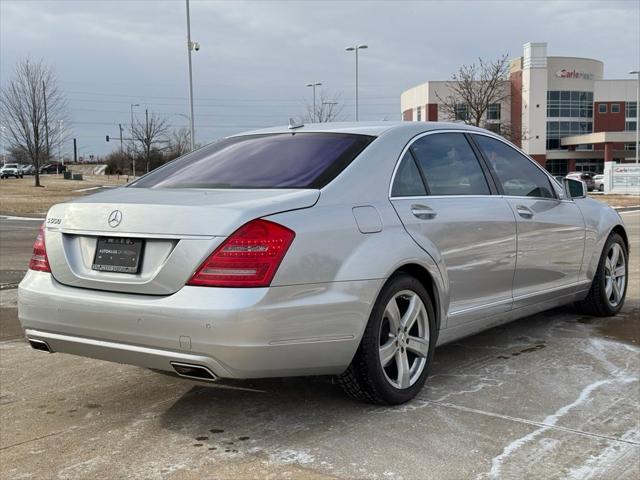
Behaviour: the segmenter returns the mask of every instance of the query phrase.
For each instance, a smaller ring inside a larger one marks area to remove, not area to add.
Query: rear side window
[[[391,195],[394,197],[417,196],[426,196],[426,190],[418,168],[412,155],[408,150],[402,159],[395,176]]]
[[[459,133],[441,133],[425,136],[415,141],[411,147],[418,164],[424,175],[430,195],[490,195],[490,190],[485,175],[476,156],[464,135]]]
[[[527,158],[509,145],[495,139],[481,135],[473,136],[486,159],[495,173],[505,195],[512,196],[524,196],[544,198],[555,198],[548,176],[543,172]]]
[[[258,135],[234,137],[221,140],[168,163],[133,183],[130,187],[147,188],[215,188],[222,189],[245,188],[322,188],[348,166],[364,148],[376,137],[361,135],[334,133],[288,133],[286,134]]]

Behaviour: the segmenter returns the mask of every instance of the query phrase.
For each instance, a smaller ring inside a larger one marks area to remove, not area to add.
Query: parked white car
[[[23,174],[22,170],[18,164],[12,163],[3,165],[0,169],[0,178],[9,178],[7,177],[23,178]]]
[[[594,179],[594,189],[601,192],[604,192],[604,176],[603,174],[599,174],[594,176],[593,181]]]

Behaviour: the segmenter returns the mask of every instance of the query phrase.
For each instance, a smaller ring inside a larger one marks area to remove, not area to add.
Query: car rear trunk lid
[[[321,192],[310,189],[245,189],[214,190],[117,188],[52,207],[47,215],[45,240],[52,274],[57,281],[67,285],[109,291],[158,295],[172,294],[182,288],[200,264],[225,238],[250,220],[286,211],[312,207],[317,201]],[[140,240],[144,243],[137,273],[126,273],[94,270],[93,266],[98,239],[104,237]]]

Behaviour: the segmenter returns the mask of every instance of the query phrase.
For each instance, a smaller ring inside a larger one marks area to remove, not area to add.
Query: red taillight
[[[276,223],[261,219],[256,219],[242,226],[224,241],[204,262],[189,281],[188,285],[219,287],[264,287],[269,286],[279,266],[295,236],[293,231]]]
[[[40,228],[39,232],[33,246],[32,256],[29,263],[29,269],[44,272],[51,272],[46,251],[45,240],[45,229],[44,224]]]

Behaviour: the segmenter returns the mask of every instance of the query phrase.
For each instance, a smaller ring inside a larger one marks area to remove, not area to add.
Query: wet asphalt
[[[11,288],[23,273],[40,223],[0,219],[0,283],[10,286],[0,291],[0,478],[136,478],[199,479],[264,478],[491,479],[513,478],[640,479],[640,263],[637,252],[640,244],[640,211],[623,213],[631,239],[630,282],[625,306],[619,316],[601,319],[578,315],[569,307],[544,312],[437,349],[428,384],[413,402],[397,407],[377,407],[351,401],[326,377],[230,382],[211,386],[166,376],[135,367],[58,354],[51,355],[32,350],[22,339],[16,315],[16,288]]]

